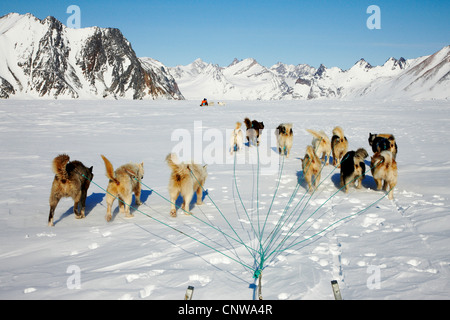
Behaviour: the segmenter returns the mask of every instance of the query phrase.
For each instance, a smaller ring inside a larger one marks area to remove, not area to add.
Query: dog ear
[[[93,171],[93,167],[92,165],[89,169],[90,173],[94,172]]]
[[[127,169],[124,170],[129,174],[129,175],[133,177],[137,176],[137,174],[131,170]]]

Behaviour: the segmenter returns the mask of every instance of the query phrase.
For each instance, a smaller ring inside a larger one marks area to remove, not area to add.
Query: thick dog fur
[[[318,132],[310,129],[306,129],[309,133],[313,135],[312,145],[316,153],[320,158],[321,156],[323,161],[324,160],[326,165],[328,165],[329,160],[331,152],[331,143],[328,137],[325,133],[326,132],[322,131]]]
[[[397,183],[398,173],[397,164],[391,152],[387,150],[375,153],[371,159],[371,170],[372,174],[377,186],[377,190],[384,189],[382,190],[388,191],[388,197],[391,201],[393,198],[393,190]]]
[[[264,124],[263,122],[259,122],[256,120],[251,121],[248,117],[244,119],[244,122],[246,126],[246,137],[248,142],[250,147],[251,143],[255,145],[259,146],[259,138],[261,133],[264,128]]]
[[[308,185],[308,190],[312,193],[317,187],[320,181],[321,175],[321,162],[319,158],[314,151],[313,147],[309,145],[307,147],[305,155],[302,161],[303,176]],[[312,182],[314,182],[314,188],[312,188]]]
[[[338,126],[334,128],[332,132],[333,134],[331,142],[332,153],[333,157],[333,165],[339,167],[340,167],[340,163],[343,156],[347,153],[348,147],[348,142],[341,127]]]
[[[186,213],[189,213],[190,209],[189,207],[195,191],[197,198],[196,204],[201,205],[202,203],[203,187],[206,181],[207,175],[207,165],[202,166],[197,164],[190,164],[180,163],[176,154],[167,154],[166,161],[168,165],[172,170],[169,182],[169,193],[171,205],[171,216],[176,217],[176,201],[180,194],[183,198],[183,203],[181,207]]]
[[[372,148],[372,151],[375,153],[387,150],[391,151],[395,161],[398,150],[398,148],[394,135],[390,134],[375,134],[369,133],[369,137],[368,140],[369,144]]]
[[[88,189],[93,178],[93,167],[87,168],[79,161],[70,161],[70,157],[66,154],[62,154],[56,157],[55,157],[52,163],[52,168],[55,175],[52,185],[49,202],[50,208],[48,223],[49,226],[54,226],[53,219],[55,209],[61,198],[66,197],[71,197],[74,201],[73,209],[75,216],[75,218],[80,219],[85,217],[85,205]],[[82,208],[79,210],[79,205]]]
[[[278,150],[280,155],[286,155],[286,157],[289,157],[290,151],[292,147],[293,143],[293,133],[292,124],[290,123],[283,123],[279,125],[275,131],[276,139],[277,137],[277,142]]]
[[[135,203],[138,207],[141,203],[140,199],[141,191],[141,187],[140,182],[143,178],[144,172],[144,163],[137,164],[135,163],[129,163],[121,166],[114,171],[113,165],[111,163],[105,156],[101,155],[102,159],[104,160],[106,171],[106,175],[109,180],[106,197],[107,209],[106,220],[110,221],[112,217],[111,210],[114,200],[118,197],[120,213],[125,213],[126,217],[133,217],[133,215],[130,211],[130,206],[132,202],[132,194],[135,193]]]
[[[242,149],[243,143],[243,133],[241,129],[242,124],[240,122],[236,122],[236,124],[235,128],[232,132],[230,138],[230,154],[232,154],[236,151],[238,151]]]
[[[356,151],[350,151],[345,154],[341,162],[340,173],[340,188],[344,187],[346,193],[348,192],[348,188],[349,184],[354,184],[358,181],[357,189],[362,188],[362,181],[365,176],[365,166],[364,159],[368,157],[368,154],[366,150],[361,148]]]

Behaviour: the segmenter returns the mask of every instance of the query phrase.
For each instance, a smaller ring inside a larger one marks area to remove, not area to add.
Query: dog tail
[[[113,166],[111,163],[105,156],[101,155],[102,159],[104,160],[106,171],[106,175],[109,179],[113,181],[118,185],[121,183],[116,179]]]
[[[166,161],[168,165],[175,173],[179,174],[185,170],[186,169],[188,169],[188,166],[181,164],[176,154],[175,153],[171,153],[166,156]]]
[[[368,157],[368,155],[367,151],[363,148],[360,148],[356,150],[354,158],[356,158],[360,161],[362,162],[364,159]]]
[[[365,164],[364,159],[368,157],[368,155],[367,151],[363,148],[360,148],[356,150],[354,157],[354,163],[357,164],[357,162],[360,166],[362,171],[362,174],[361,174],[364,179],[365,175]]]
[[[67,180],[68,178],[68,173],[66,169],[66,164],[70,161],[70,157],[66,154],[61,154],[54,158],[52,165],[53,172],[54,172],[57,177],[61,180]]]
[[[310,158],[313,163],[316,157],[317,157],[313,148],[311,145],[308,145],[306,149],[306,152],[305,159],[307,155]]]
[[[393,155],[390,151],[386,150],[380,153],[380,155],[386,165],[390,165],[392,164],[394,159],[393,160]]]
[[[166,156],[166,161],[168,165],[172,170],[173,174],[175,174],[175,180],[179,182],[183,180],[184,178],[190,174],[190,170],[189,165],[183,164],[185,163],[180,163],[179,159],[175,153],[171,153]]]
[[[252,126],[252,124],[249,118],[247,116],[244,120],[244,122],[246,126],[247,129],[250,129]]]
[[[316,139],[320,140],[329,141],[328,137],[323,131],[319,132],[315,131],[316,130],[306,129],[309,133],[313,135]]]
[[[236,122],[235,130],[239,130],[241,128],[242,124],[241,122]]]
[[[385,166],[386,168],[390,166],[392,166],[395,161],[393,155],[390,151],[386,150],[383,150],[385,151],[375,153],[372,158],[371,163],[372,168],[371,166],[372,174],[376,168],[377,167],[381,165]]]
[[[332,130],[333,135],[338,136],[341,140],[341,142],[344,138],[344,132],[342,128],[340,126],[336,126],[333,130],[333,132]]]

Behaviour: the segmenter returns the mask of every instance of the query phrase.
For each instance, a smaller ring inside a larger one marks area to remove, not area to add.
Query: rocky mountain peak
[[[101,28],[71,29],[67,28],[55,18],[50,16],[41,21],[31,15],[19,15],[15,14],[3,16],[0,20],[0,46],[4,50],[0,55],[0,96],[7,97],[18,94],[26,96],[60,98],[58,97],[75,98],[84,97],[146,99],[164,98],[169,99],[184,99],[172,77],[168,74],[163,77],[159,77],[161,70],[153,70],[153,65],[143,65],[136,55],[130,44],[118,28]],[[26,33],[22,32],[23,26],[19,24],[21,18],[28,18],[29,28]],[[158,81],[167,81],[162,84]]]

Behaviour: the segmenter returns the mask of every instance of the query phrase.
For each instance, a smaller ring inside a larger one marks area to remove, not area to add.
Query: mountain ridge
[[[353,66],[346,70],[335,67],[328,68],[322,64],[317,69],[306,64],[290,65],[279,62],[268,68],[261,65],[253,58],[249,58],[240,60],[236,58],[226,67],[222,67],[205,62],[199,58],[195,62],[185,66],[179,65],[170,69],[181,90],[187,99],[200,99],[203,95],[216,99],[258,100],[289,99],[309,100],[314,99],[411,99],[415,100],[432,99],[450,99],[450,46],[446,46],[432,55],[407,60],[402,57],[398,59],[391,57],[387,59],[383,65],[373,66],[363,58],[357,61]],[[212,77],[209,73],[212,67],[218,75]],[[195,67],[201,64],[201,68]]]
[[[81,29],[69,29],[52,16],[41,20],[30,14],[9,13],[0,18],[0,98],[77,98],[90,99],[94,98],[131,99],[198,99],[257,100],[366,99],[411,99],[415,100],[450,99],[450,44],[431,55],[410,59],[389,57],[383,65],[374,66],[362,58],[346,71],[336,67],[329,68],[322,64],[317,68],[304,64],[292,65],[279,62],[270,67],[262,66],[255,58],[235,59],[226,67],[206,62],[199,58],[185,66],[168,67],[151,57],[137,57],[130,43],[117,28],[90,27]]]
[[[117,28],[106,28],[92,27],[80,29],[68,28],[55,18],[50,16],[41,20],[30,14],[21,15],[16,13],[10,13],[0,18],[0,55],[0,98],[90,98],[165,99],[184,99],[170,74],[163,75],[161,69],[153,68],[153,64],[143,63],[136,55],[130,43]]]

